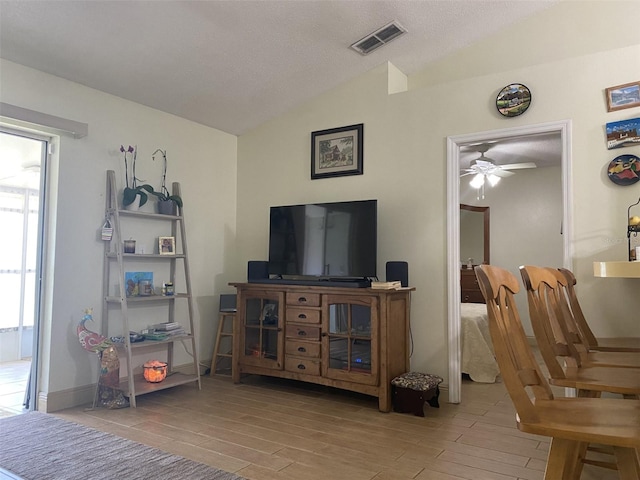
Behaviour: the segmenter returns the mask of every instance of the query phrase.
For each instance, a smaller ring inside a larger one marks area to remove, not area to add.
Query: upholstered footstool
[[[394,411],[401,413],[413,413],[417,416],[424,417],[424,403],[426,402],[432,407],[439,408],[438,398],[439,396],[439,384],[444,380],[437,375],[414,372],[407,372],[395,378],[391,381],[392,387],[392,402]]]

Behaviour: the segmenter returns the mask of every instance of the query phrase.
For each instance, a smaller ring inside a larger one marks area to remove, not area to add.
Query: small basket
[[[146,362],[143,366],[143,374],[146,381],[152,383],[157,383],[161,382],[166,378],[167,372],[167,363],[155,360]]]

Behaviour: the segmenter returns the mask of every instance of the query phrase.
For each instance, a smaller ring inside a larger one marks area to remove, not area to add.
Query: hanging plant
[[[163,161],[163,170],[161,183],[161,187],[159,192],[153,191],[149,193],[157,197],[159,201],[171,201],[181,208],[182,208],[183,204],[181,197],[177,195],[171,195],[166,186],[167,161],[166,150],[157,149],[152,155],[152,158],[155,162],[155,156],[158,154],[162,155]]]
[[[148,184],[144,184],[138,185],[138,181],[143,182],[145,181],[136,177],[136,168],[137,148],[129,145],[127,149],[121,144],[120,151],[124,154],[125,172],[125,187],[123,193],[123,206],[127,206],[135,202],[136,196],[140,196],[140,206],[142,206],[148,201],[148,194],[155,194],[153,187]],[[131,177],[132,181],[130,185],[129,180],[129,158],[130,156],[132,173]]]

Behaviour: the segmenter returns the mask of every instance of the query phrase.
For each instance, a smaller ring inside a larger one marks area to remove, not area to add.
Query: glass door
[[[3,307],[3,314],[0,320],[0,361],[2,367],[11,366],[27,375],[19,382],[26,384],[23,406],[30,410],[35,409],[36,392],[38,341],[37,337],[41,286],[41,251],[43,246],[44,176],[48,154],[49,138],[4,127],[0,128],[0,223],[3,227],[3,234],[0,238],[0,302]],[[20,406],[12,404],[11,408],[20,410]]]
[[[247,292],[242,296],[243,314],[243,320],[242,327],[245,333],[241,337],[243,341],[242,349],[243,363],[260,366],[268,368],[281,369],[283,364],[284,337],[282,325],[283,317],[281,309],[283,304],[282,294],[278,294],[251,292]]]
[[[373,297],[356,297],[336,295],[329,296],[326,323],[323,329],[323,365],[324,375],[330,378],[368,384],[377,384],[378,378],[378,319],[377,299]]]

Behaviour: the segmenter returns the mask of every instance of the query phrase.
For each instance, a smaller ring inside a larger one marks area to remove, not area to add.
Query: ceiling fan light
[[[499,180],[500,182],[500,177],[494,174],[490,174],[487,178],[491,186],[493,187],[498,184]]]
[[[474,177],[470,182],[470,186],[477,189],[484,185],[485,180],[484,175],[485,174],[479,173],[474,176]]]

